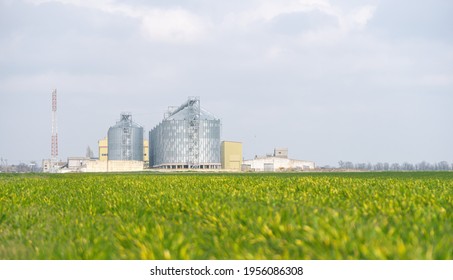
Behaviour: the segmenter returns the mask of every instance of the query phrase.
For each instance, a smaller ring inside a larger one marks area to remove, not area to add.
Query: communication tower
[[[55,88],[52,93],[52,129],[51,134],[52,132],[51,139],[51,171],[56,171],[58,152],[58,143],[57,122],[57,91]]]

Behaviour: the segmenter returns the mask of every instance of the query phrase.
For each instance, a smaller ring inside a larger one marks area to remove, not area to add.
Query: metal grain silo
[[[196,97],[189,97],[188,101],[183,104],[179,107],[170,107],[162,122],[150,131],[149,136],[149,146],[150,166],[158,168],[168,168],[172,169],[187,168],[214,169],[220,168],[220,120],[210,113],[200,107],[200,100]]]
[[[137,124],[132,121],[132,117],[130,113],[122,113],[119,121],[113,126],[109,128],[108,133],[108,160],[128,160],[143,161],[143,127]]]

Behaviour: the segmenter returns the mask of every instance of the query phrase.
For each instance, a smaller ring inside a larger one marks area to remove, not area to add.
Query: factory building
[[[294,171],[311,170],[315,169],[315,163],[311,161],[297,160],[288,158],[288,148],[275,148],[273,154],[264,156],[257,156],[251,160],[244,160],[242,166],[242,170],[247,171],[262,171],[266,172],[283,171]]]
[[[80,172],[122,172],[143,171],[143,161],[125,160],[100,160],[87,157],[69,157],[66,164],[59,169],[59,173]]]
[[[67,164],[60,169],[60,172],[115,172],[138,171],[142,171],[144,167],[144,157],[148,158],[147,152],[148,141],[143,139],[143,127],[133,122],[131,113],[122,113],[118,122],[108,130],[108,136],[98,141],[98,145],[99,159],[84,157],[72,157],[68,158]]]
[[[241,170],[242,162],[243,158],[242,153],[242,143],[238,142],[224,141],[221,144],[221,161],[222,169],[228,170],[239,171]]]
[[[143,160],[146,167],[150,166],[149,165],[149,141],[145,139],[143,142]]]
[[[113,126],[109,128],[108,133],[108,160],[126,160],[143,161],[143,127],[137,124],[132,121],[132,115],[128,113],[122,113],[118,122]]]
[[[59,161],[52,163],[52,160],[50,159],[43,159],[42,162],[42,172],[46,173],[55,172],[60,169],[67,164],[66,163],[66,162]],[[54,167],[52,168],[52,165]]]
[[[108,159],[108,138],[106,137],[98,141],[98,150],[99,160],[103,161],[107,161]]]
[[[127,160],[129,161],[121,160],[110,160],[106,161],[94,160],[88,160],[82,168],[80,172],[123,172],[142,171],[144,170],[143,161]]]
[[[208,112],[200,106],[200,101],[198,97],[189,97],[185,103],[178,107],[170,107],[161,122],[149,132],[149,166],[154,168],[175,169],[193,168],[198,169],[218,169],[221,167],[220,158],[220,133],[221,125],[220,120],[212,114]]]

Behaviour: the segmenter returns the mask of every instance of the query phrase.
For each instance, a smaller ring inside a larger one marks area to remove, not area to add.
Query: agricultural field
[[[0,259],[306,259],[453,259],[453,173],[443,172],[393,173],[379,173],[198,174],[194,173],[170,174],[141,173],[137,174],[0,174]]]

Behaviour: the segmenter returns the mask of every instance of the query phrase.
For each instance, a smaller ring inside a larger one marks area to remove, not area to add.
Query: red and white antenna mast
[[[58,143],[57,122],[57,91],[55,88],[52,93],[52,126],[51,147],[51,168],[54,168],[57,162],[58,150]]]

